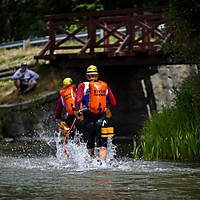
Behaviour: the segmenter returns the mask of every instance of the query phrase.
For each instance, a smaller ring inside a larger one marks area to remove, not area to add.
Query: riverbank
[[[49,93],[53,91],[58,91],[60,90],[62,86],[62,82],[65,77],[73,77],[74,82],[79,80],[80,76],[80,72],[79,74],[78,71],[55,66],[47,64],[35,64],[37,63],[30,65],[33,67],[34,64],[34,66],[33,70],[37,72],[40,76],[38,80],[38,84],[36,88],[25,95],[21,95],[17,92],[16,88],[13,83],[13,81],[9,79],[3,80],[0,81],[0,105],[10,104],[17,103],[21,103],[25,101],[34,100],[34,99]]]
[[[59,87],[55,85],[59,83],[54,81],[53,80],[54,85],[49,79],[48,81],[48,76],[51,80],[53,77],[48,75],[46,79],[43,78],[43,77],[40,73],[40,68],[45,68],[45,62],[40,62],[36,64],[36,60],[35,62],[34,57],[41,49],[41,47],[33,47],[29,45],[27,45],[25,49],[20,48],[12,49],[0,49],[0,70],[1,74],[0,87],[0,105],[5,104],[20,103],[24,101],[31,100],[32,98],[36,98],[40,96],[40,95],[44,95],[47,92],[55,90]],[[28,63],[28,67],[34,70],[40,74],[40,79],[38,81],[38,85],[36,89],[28,94],[23,96],[22,95],[18,95],[15,87],[12,80],[10,80],[10,76],[19,68],[22,62],[26,62]],[[43,86],[48,85],[47,89]]]
[[[74,82],[79,81],[80,79],[80,73],[76,70],[58,66],[54,65],[46,64],[43,60],[43,62],[36,63],[33,57],[38,53],[41,48],[35,47],[30,47],[24,50],[22,49],[0,50],[2,54],[1,53],[0,60],[0,72],[9,71],[8,76],[1,79],[0,84],[0,138],[6,137],[20,137],[34,135],[35,132],[47,130],[49,127],[53,127],[57,130],[57,124],[56,124],[54,115],[55,113],[55,109],[59,95],[59,91],[62,87],[62,82],[65,77],[73,77]],[[24,95],[18,94],[17,90],[13,82],[9,77],[14,73],[16,69],[20,67],[20,63],[24,61],[28,63],[28,67],[37,72],[40,76],[38,80],[38,84],[36,88],[28,93]],[[51,125],[46,124],[48,120]],[[7,73],[3,73],[4,75]]]
[[[72,69],[50,65],[42,64],[36,64],[34,69],[40,76],[37,87],[32,91],[24,95],[19,95],[14,85],[12,80],[8,80],[2,81],[0,83],[2,87],[0,89],[1,96],[0,97],[0,133],[1,137],[13,137],[34,136],[37,132],[41,132],[48,131],[51,127],[53,131],[54,130],[58,130],[58,126],[55,117],[55,111],[59,95],[59,91],[62,87],[62,82],[65,77],[73,77],[74,83],[79,80],[81,75],[79,71],[75,69]]]

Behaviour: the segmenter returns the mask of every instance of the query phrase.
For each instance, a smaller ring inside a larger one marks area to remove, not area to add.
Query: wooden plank
[[[115,53],[119,53],[125,46],[130,38],[130,34],[129,36],[128,34],[122,43],[117,49],[115,52]]]
[[[119,14],[136,13],[147,12],[161,12],[169,7],[160,6],[160,7],[142,8],[134,8],[118,10],[103,11],[93,12],[74,13],[63,14],[51,15],[47,15],[44,17],[46,21],[47,20],[59,20],[65,18],[67,19],[75,17],[79,17],[94,16],[114,15]]]

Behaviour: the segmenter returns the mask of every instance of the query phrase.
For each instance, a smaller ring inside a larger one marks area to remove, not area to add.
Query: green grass
[[[27,62],[28,64],[36,62],[35,61],[34,56],[38,54],[42,48],[43,47],[34,47],[30,46],[25,49],[20,48],[8,49],[1,49],[0,52],[0,69],[2,69],[15,66],[20,65],[21,62]]]
[[[35,63],[35,61],[34,56],[38,54],[41,49],[42,48],[29,46],[25,49],[20,48],[10,49],[1,49],[0,52],[0,69],[3,69],[16,66],[20,66],[21,62],[26,62],[29,64]],[[21,102],[25,100],[29,100],[30,99],[29,95],[27,96],[20,96],[18,95],[15,87],[12,80],[8,79],[9,80],[1,80],[0,83],[0,104],[5,104]],[[39,65],[42,65],[43,63],[44,62],[40,62]],[[40,88],[37,89],[40,90]]]
[[[62,69],[60,66],[59,70],[53,66],[49,65],[37,64],[37,65],[34,71],[36,71],[40,76],[38,80],[38,84],[35,90],[34,90],[26,95],[20,95],[18,94],[16,89],[12,80],[10,80],[0,81],[0,104],[7,104],[18,103],[29,100],[33,99],[46,94],[53,91],[58,91],[60,90],[62,86],[62,82],[65,77],[73,77],[71,78],[76,82],[81,79],[82,73],[81,75],[79,71],[67,69],[63,67]]]

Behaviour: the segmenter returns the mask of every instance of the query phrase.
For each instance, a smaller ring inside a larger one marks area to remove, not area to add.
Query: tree
[[[196,64],[200,66],[200,52],[199,48],[200,44],[200,20],[199,22],[200,14],[200,0],[181,0],[183,1],[175,0],[171,0],[169,8],[165,14],[165,38],[163,46],[163,50],[165,54],[169,54],[172,61],[176,63],[178,62],[182,62],[190,64]]]
[[[2,31],[2,35],[4,39],[4,41],[7,41],[11,39],[11,25],[9,17],[9,9],[8,4],[9,6],[9,0],[2,0],[1,4],[2,16],[2,26],[0,27],[3,27]]]
[[[44,20],[44,15],[52,14],[56,14],[78,12],[98,11],[103,10],[117,10],[127,8],[133,8],[148,7],[162,5],[166,5],[169,1],[149,0],[102,0],[84,0],[86,1],[78,0],[47,0],[49,1],[43,0],[38,1],[28,0],[1,0],[0,4],[2,12],[0,12],[0,26],[4,28],[0,30],[0,42],[4,41],[13,40],[19,40],[31,38],[44,36],[48,34],[46,27],[46,23]]]

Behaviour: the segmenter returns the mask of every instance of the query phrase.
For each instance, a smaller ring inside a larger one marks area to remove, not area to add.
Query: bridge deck
[[[112,60],[113,58],[124,57],[131,58],[141,54],[148,55],[160,55],[159,47],[163,38],[162,33],[162,28],[163,22],[162,15],[164,7],[159,7],[155,8],[135,9],[127,9],[115,11],[107,11],[83,13],[52,15],[45,16],[45,20],[47,20],[47,26],[49,30],[49,38],[41,52],[34,58],[37,59],[56,60],[57,57],[64,56],[69,60],[81,59],[94,59],[109,58]],[[56,34],[64,33],[66,37],[60,41],[56,42]],[[82,39],[76,36],[83,31],[87,33],[87,39]],[[101,35],[96,33],[100,31]]]

